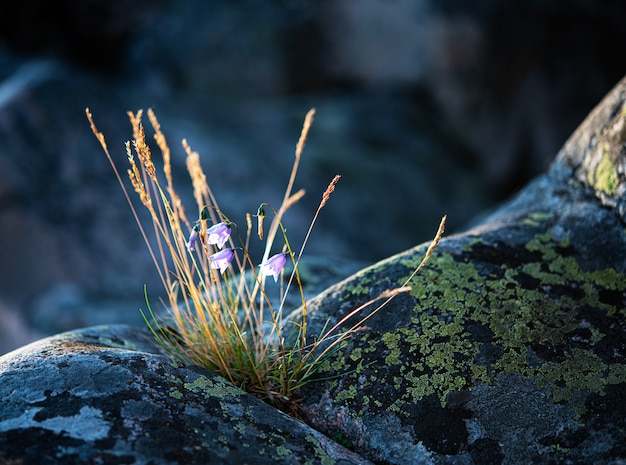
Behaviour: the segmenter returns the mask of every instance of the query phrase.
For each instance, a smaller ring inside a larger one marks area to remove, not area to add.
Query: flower
[[[189,239],[186,245],[189,252],[193,252],[195,250],[196,244],[199,238],[199,234],[198,227],[196,224],[193,229],[189,237]]]
[[[261,273],[265,276],[271,274],[276,282],[280,273],[284,267],[286,263],[286,255],[282,253],[273,256],[260,265],[261,267]]]
[[[219,269],[222,275],[234,258],[234,253],[232,249],[226,248],[214,254],[209,257],[211,268],[215,269]]]
[[[220,250],[229,238],[231,233],[231,228],[229,224],[224,222],[220,222],[207,229],[206,233],[208,238],[207,240],[209,244],[216,244]]]

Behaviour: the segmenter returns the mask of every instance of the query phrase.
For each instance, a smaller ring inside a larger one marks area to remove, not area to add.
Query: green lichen
[[[242,423],[238,423],[233,426],[233,429],[240,433],[243,437],[246,433],[246,425]]]
[[[355,295],[366,295],[370,293],[372,280],[370,278],[363,276],[361,279],[355,280],[354,284],[349,284],[346,289],[350,294]]]
[[[362,356],[362,349],[358,348],[356,348],[351,352],[349,356],[350,356],[351,360],[356,361],[357,361],[361,360]]]
[[[357,392],[357,388],[355,385],[351,385],[346,389],[341,391],[339,395],[337,396],[337,400],[340,401],[347,399],[354,399],[356,396]]]
[[[126,338],[108,337],[101,336],[99,339],[101,343],[105,345],[110,347],[126,349],[131,350],[137,350],[137,344],[131,341]]]
[[[175,389],[169,394],[171,398],[172,397],[180,400],[183,396],[183,394],[177,389]]]
[[[335,462],[326,452],[322,447],[319,441],[314,437],[310,434],[305,435],[305,440],[310,443],[314,448],[315,452],[315,456],[316,461],[313,463],[319,463],[322,465],[331,465],[335,463]]]
[[[607,147],[602,147],[603,156],[595,169],[588,171],[587,180],[590,186],[609,195],[615,194],[616,189],[619,184],[619,181],[616,167],[612,161]]]
[[[190,434],[190,439],[198,439],[193,447],[198,450],[203,449],[220,450],[227,454],[232,452],[233,448],[250,448],[261,443],[267,446],[258,449],[258,454],[270,458],[278,463],[296,463],[299,452],[293,449],[292,439],[300,437],[293,432],[283,430],[276,425],[271,425],[271,430],[262,430],[257,422],[249,422],[250,414],[242,403],[238,403],[241,397],[248,395],[226,381],[219,378],[213,379],[204,375],[194,375],[182,378],[178,376],[175,371],[167,371],[162,375],[172,397],[183,400],[187,403],[207,400],[221,410],[228,433],[222,433],[208,441],[204,429],[194,428]],[[310,432],[301,437],[314,449],[314,454],[309,461],[303,463],[331,465],[336,462],[325,451],[320,442]]]
[[[539,212],[532,212],[527,215],[525,219],[521,220],[523,224],[530,227],[537,227],[547,220],[553,217],[553,214],[549,212],[537,211]]]
[[[201,375],[192,382],[184,383],[185,388],[195,393],[200,393],[208,397],[215,397],[222,398],[226,396],[238,397],[242,395],[244,392],[229,383],[225,382],[215,382],[203,375]]]
[[[398,395],[380,400],[381,406],[400,413],[411,411],[407,408],[428,396],[436,395],[443,407],[450,392],[468,390],[477,383],[494,383],[502,373],[518,373],[538,386],[549,388],[555,402],[569,402],[580,392],[603,394],[606,385],[626,382],[626,365],[607,362],[595,351],[604,339],[612,318],[617,318],[615,306],[599,297],[601,293],[622,292],[626,287],[626,277],[613,269],[582,270],[574,257],[569,237],[558,241],[548,233],[537,233],[526,245],[510,246],[504,243],[486,244],[475,238],[458,254],[437,251],[414,281],[411,293],[417,302],[409,323],[378,335],[362,337],[357,347],[364,359],[383,360],[387,369],[367,378],[366,386],[356,389],[358,373],[351,373],[343,383],[334,384],[336,401],[349,401],[358,418],[367,391],[377,385],[393,386]],[[398,259],[410,272],[421,260],[421,255],[417,253]],[[539,212],[529,216],[528,220],[534,227],[551,220],[551,215]],[[504,259],[500,265],[497,257],[503,253],[513,254],[520,263],[509,267]],[[337,355],[334,360],[336,368],[356,358]],[[381,269],[371,269],[368,279]],[[584,408],[579,404],[571,406],[574,410]]]
[[[291,451],[287,448],[283,446],[279,446],[274,449],[278,457],[284,457],[291,454]]]
[[[568,401],[579,391],[586,391],[599,393],[603,392],[602,388],[609,383],[609,366],[605,363],[593,352],[576,348],[567,354],[567,358],[563,361],[558,363],[545,363],[537,369],[535,383],[539,386],[550,386],[555,402]],[[611,377],[611,383],[621,383],[626,381],[622,373],[616,377]]]

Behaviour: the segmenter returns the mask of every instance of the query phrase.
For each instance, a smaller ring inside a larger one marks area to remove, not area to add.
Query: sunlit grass
[[[134,191],[151,216],[151,225],[142,224],[125,183],[110,154],[103,134],[96,128],[91,112],[87,108],[86,113],[92,128],[112,166],[144,238],[166,292],[168,313],[165,317],[157,316],[146,295],[147,309],[143,317],[159,345],[178,361],[208,368],[250,393],[288,411],[293,411],[301,388],[313,379],[325,358],[338,348],[374,314],[396,295],[409,290],[410,280],[426,262],[442,236],[445,222],[443,217],[436,235],[419,266],[403,286],[385,292],[349,313],[332,327],[325,327],[321,334],[309,335],[307,329],[307,304],[299,271],[299,263],[319,214],[329,200],[340,179],[339,174],[333,178],[323,193],[300,249],[293,251],[282,222],[283,215],[305,194],[303,190],[293,191],[298,167],[314,116],[314,109],[306,115],[301,135],[296,146],[294,162],[281,205],[276,209],[263,202],[254,214],[243,214],[244,229],[240,231],[233,220],[221,210],[200,163],[200,156],[183,139],[182,146],[187,155],[187,165],[196,205],[193,214],[187,213],[173,184],[170,150],[154,113],[148,109],[148,116],[161,157],[158,163],[162,168],[157,172],[142,122],[143,112],[128,113],[133,133],[133,141],[125,143],[128,161],[127,176]],[[283,321],[284,308],[287,295],[293,286],[300,294],[302,309],[299,319],[288,323],[292,327],[286,327]],[[253,233],[265,243],[263,257],[256,262],[248,251]],[[344,328],[345,323],[371,305],[377,305],[368,315]],[[279,290],[278,301],[270,299],[266,290],[275,285]],[[284,339],[288,329],[298,336]],[[291,263],[289,274],[283,267],[286,261]]]

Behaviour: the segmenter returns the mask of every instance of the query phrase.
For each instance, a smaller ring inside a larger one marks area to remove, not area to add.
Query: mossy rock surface
[[[7,464],[195,464],[364,464],[369,463],[312,429],[240,390],[220,377],[200,368],[175,366],[166,356],[159,354],[147,332],[121,325],[89,328],[44,339],[0,358],[0,464]]]
[[[307,388],[303,405],[309,422],[327,435],[339,437],[364,456],[378,463],[495,464],[556,463],[618,463],[626,457],[626,231],[624,222],[626,149],[626,80],[622,81],[569,139],[546,175],[539,178],[477,228],[444,239],[426,266],[412,282],[411,294],[401,294],[366,322],[367,330],[355,334],[346,348],[334,354],[319,375],[328,379]],[[382,291],[400,286],[424,256],[426,244],[365,269],[322,294],[309,305],[309,334],[316,334],[328,319],[332,323]]]

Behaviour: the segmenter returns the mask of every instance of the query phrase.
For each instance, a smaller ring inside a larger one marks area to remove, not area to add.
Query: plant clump
[[[420,264],[402,286],[384,292],[350,312],[332,327],[325,327],[321,334],[311,336],[307,331],[307,305],[298,266],[318,215],[329,200],[340,178],[335,176],[325,190],[299,251],[293,252],[282,221],[284,215],[304,194],[303,190],[293,191],[299,164],[314,116],[314,109],[307,114],[296,150],[291,173],[280,208],[276,209],[266,203],[260,204],[255,215],[245,214],[245,230],[241,231],[219,206],[200,163],[200,156],[183,140],[182,145],[187,155],[187,165],[198,213],[190,219],[173,184],[170,150],[153,110],[147,112],[162,159],[160,173],[156,168],[142,122],[143,112],[128,113],[133,132],[133,140],[125,145],[129,164],[127,175],[133,189],[151,216],[151,227],[142,225],[125,183],[110,154],[104,136],[96,126],[88,108],[86,113],[92,129],[111,164],[135,217],[166,291],[168,311],[166,316],[156,316],[146,296],[147,308],[144,319],[159,345],[176,360],[208,368],[242,389],[272,404],[291,412],[296,410],[299,390],[313,379],[316,372],[332,352],[343,345],[353,332],[361,329],[364,322],[396,295],[410,290],[409,282],[426,262],[442,236],[445,222],[443,217],[436,235]],[[299,289],[302,311],[297,321],[283,321],[286,296],[293,285]],[[255,262],[249,252],[253,231],[265,244],[262,260]],[[280,286],[278,302],[268,297],[266,277],[274,278],[267,286]],[[297,337],[287,337],[287,324],[293,332]],[[365,317],[359,314],[378,303]],[[272,216],[265,229],[265,217],[269,211]],[[358,322],[345,325],[353,316]],[[289,262],[291,271],[285,272]]]

